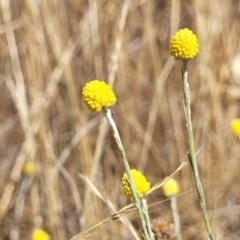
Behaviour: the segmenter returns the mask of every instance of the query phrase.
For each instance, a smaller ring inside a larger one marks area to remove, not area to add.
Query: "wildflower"
[[[240,137],[240,119],[238,118],[234,119],[231,121],[231,127],[233,134],[237,136],[238,137]]]
[[[190,30],[186,28],[179,30],[172,38],[170,44],[170,54],[175,57],[175,59],[189,60],[193,58],[199,53],[198,46],[198,40],[196,35]]]
[[[148,191],[149,191],[150,187],[150,183],[148,182],[146,178],[141,172],[136,170],[137,169],[130,169],[133,181],[134,184],[138,195],[139,195],[140,198],[142,198],[144,194]],[[125,195],[129,198],[132,199],[132,195],[131,192],[127,178],[127,174],[125,172],[122,178],[122,184]]]
[[[34,240],[49,240],[51,239],[48,233],[41,229],[35,229],[32,234],[32,235],[31,239]]]
[[[36,169],[35,170],[35,166],[34,162],[30,161],[26,162],[24,166],[22,171],[24,175],[31,176],[34,174]]]
[[[116,97],[114,93],[111,89],[109,85],[108,85],[103,81],[96,80],[92,80],[85,85],[82,92],[83,100],[83,101],[87,106],[89,109],[95,112],[98,112],[102,110],[102,108],[107,108],[113,106],[116,102],[117,101]]]
[[[166,197],[170,197],[175,195],[179,193],[179,186],[176,180],[175,180],[171,178],[170,180],[169,180],[162,186],[164,194]]]

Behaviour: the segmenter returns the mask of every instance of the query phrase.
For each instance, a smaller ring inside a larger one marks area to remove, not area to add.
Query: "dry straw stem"
[[[33,135],[37,133],[41,126],[41,120],[37,117],[38,121],[34,121],[25,128],[24,127],[25,124],[22,125],[26,132],[26,140],[23,145],[20,153],[16,161],[15,166],[12,171],[11,176],[13,182],[10,182],[6,187],[1,199],[0,220],[0,224],[2,219],[5,214],[14,189],[14,182],[18,180],[27,155],[31,153],[34,154],[34,141]],[[70,40],[68,45],[62,55],[60,59],[59,64],[54,70],[51,77],[51,80],[46,90],[45,97],[40,97],[37,93],[35,104],[33,102],[32,114],[38,116],[38,111],[45,111],[49,105],[54,95],[58,81],[60,78],[64,70],[64,68],[69,61],[72,56],[74,50],[78,41],[78,40],[74,42]],[[9,89],[13,95],[19,91],[17,90],[14,92],[10,90],[14,89],[10,87]],[[8,82],[8,86],[12,86],[14,85]],[[19,107],[19,114],[21,117],[21,110]],[[28,112],[28,110],[26,109],[23,111]],[[17,100],[17,97],[13,99]],[[18,106],[17,102],[15,106]]]
[[[171,196],[170,199],[171,203],[171,207],[174,221],[174,229],[177,236],[177,238],[178,240],[182,240],[181,229],[180,220],[178,211],[177,206],[177,200],[176,196]]]
[[[14,84],[10,78],[7,79],[7,84],[15,102],[16,107],[17,107],[20,118],[21,124],[24,131],[27,131],[28,125],[29,124],[28,113],[29,110],[27,105],[25,85],[19,57],[18,50],[14,33],[11,23],[12,18],[10,8],[10,2],[6,0],[1,1],[1,5],[3,17],[5,25],[5,29],[11,61],[16,83]],[[2,195],[0,203],[0,226],[3,217],[6,213],[14,188],[14,181],[18,181],[22,167],[24,163],[24,159],[19,157],[19,161],[17,161],[11,174],[11,179],[12,177],[13,182],[8,183]]]
[[[15,75],[16,84],[9,78],[5,78],[8,87],[12,95],[20,117],[22,127],[25,133],[25,141],[22,146],[22,148],[17,158],[10,177],[11,181],[6,185],[0,203],[1,206],[0,211],[0,222],[1,222],[8,209],[16,183],[20,178],[21,170],[26,158],[35,159],[37,148],[40,150],[39,146],[35,142],[35,137],[40,131],[41,135],[47,128],[45,129],[46,123],[43,119],[39,118],[39,111],[44,116],[51,100],[53,99],[57,85],[66,65],[69,61],[79,39],[72,41],[71,39],[66,51],[62,54],[62,58],[60,58],[59,64],[53,72],[51,80],[46,90],[46,93],[42,92],[38,88],[31,109],[31,119],[29,115],[28,116],[30,107],[26,105],[24,109],[21,104],[22,102],[21,95],[27,96],[26,95],[22,86],[26,86],[22,83],[21,70],[19,62],[19,58],[16,45],[16,41],[14,39],[14,34],[11,28],[11,22],[8,23],[10,14],[9,7],[6,3],[9,1],[2,1],[1,3],[6,5],[2,5],[2,9],[7,16],[5,25],[7,38],[10,49],[10,54],[13,61],[12,65]],[[47,200],[49,204],[50,220],[53,227],[55,223],[61,227],[60,218],[56,217],[57,213],[61,207],[57,209],[60,205],[56,204],[57,200],[56,194],[58,194],[56,190],[54,191],[51,190]],[[52,150],[51,143],[46,141],[49,140],[49,136],[47,137],[42,135],[43,142],[46,143],[44,151],[47,151],[46,155],[48,159],[53,157]],[[59,236],[64,237],[63,227],[58,229]],[[50,165],[46,165],[47,171],[49,173],[50,168],[52,168],[51,163]],[[54,203],[57,208],[53,209]],[[48,173],[45,177],[51,176]],[[39,52],[43,53],[42,48]],[[44,155],[43,150],[42,153]]]
[[[157,118],[159,106],[161,101],[161,97],[164,85],[167,78],[174,64],[174,60],[170,57],[169,57],[161,73],[157,79],[156,84],[154,95],[152,99],[151,108],[149,115],[147,126],[144,136],[141,151],[139,163],[139,169],[143,171],[144,171],[145,168],[147,163],[149,152],[155,125]]]
[[[21,123],[25,131],[28,126],[28,109],[26,95],[26,91],[24,81],[23,73],[21,67],[19,55],[18,50],[16,43],[16,40],[11,21],[12,21],[12,19],[10,7],[10,2],[7,0],[2,0],[1,5],[6,34],[8,45],[8,47],[11,59],[15,80],[17,96],[18,96],[18,102],[16,102],[16,106],[18,107]]]
[[[20,97],[24,95],[23,100],[26,95],[22,81],[22,77],[21,70],[19,63],[18,53],[15,50],[11,55],[14,62],[13,67],[15,73],[16,83],[16,89],[11,79],[7,77],[6,82],[18,108],[19,115],[21,120],[22,126],[25,132],[26,139],[19,154],[11,174],[11,178],[13,181],[8,183],[4,191],[1,200],[0,207],[0,224],[3,217],[6,213],[15,186],[14,182],[18,181],[20,177],[21,170],[25,161],[27,156],[29,157],[29,154],[33,158],[35,153],[34,142],[35,142],[34,135],[37,134],[42,124],[41,120],[38,116],[40,111],[45,112],[54,96],[55,91],[59,80],[63,72],[65,67],[69,62],[72,56],[78,42],[79,38],[75,36],[71,39],[70,39],[68,44],[61,56],[59,60],[59,63],[52,73],[50,78],[50,82],[47,87],[46,92],[39,96],[39,93],[37,93],[33,103],[31,114],[32,114],[31,123],[27,116],[29,111],[28,106],[22,107],[21,103],[26,103],[21,99],[19,100]],[[8,23],[10,14],[9,10],[8,1],[0,1],[6,5],[2,5],[2,9],[5,14],[6,11],[6,33],[11,36],[8,39],[10,48],[16,49],[16,43],[14,39],[14,35],[11,27],[11,23]]]
[[[151,55],[153,60],[155,80],[156,85],[154,93],[152,99],[149,116],[142,144],[140,157],[139,164],[139,170],[145,170],[149,154],[150,147],[152,142],[153,134],[157,118],[159,108],[165,83],[171,71],[174,64],[172,57],[169,57],[163,68],[161,65],[161,61],[155,56],[157,51],[156,40],[156,33],[151,19],[152,17],[152,10],[151,8],[153,4],[150,0],[144,8],[144,12],[146,19],[146,31],[151,33],[148,38]],[[172,34],[170,36],[178,30],[179,22],[179,13],[180,15],[179,7],[180,3],[179,0],[175,0],[171,2],[171,24],[170,22],[171,27],[170,30]]]
[[[27,194],[31,185],[32,180],[31,177],[26,176],[23,181],[20,188],[20,191],[16,200],[16,204],[14,212],[13,226],[10,233],[10,239],[12,240],[16,240],[20,239],[19,236],[19,225],[22,219],[23,215],[23,211]]]

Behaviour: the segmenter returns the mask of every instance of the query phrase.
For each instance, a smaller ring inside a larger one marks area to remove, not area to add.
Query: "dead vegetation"
[[[181,27],[188,27],[198,35],[200,50],[198,57],[188,63],[192,102],[192,116],[196,150],[201,149],[197,156],[213,233],[216,239],[238,239],[240,226],[239,212],[240,194],[239,179],[240,142],[231,132],[230,123],[233,118],[240,117],[240,60],[233,61],[240,50],[239,41],[240,17],[239,1],[190,1],[144,0],[140,1],[70,0],[35,0],[15,1],[1,0],[0,33],[0,83],[1,87],[0,116],[0,240],[30,239],[31,232],[36,227],[45,229],[54,240],[68,239],[109,217],[108,221],[88,233],[86,239],[134,239],[134,231],[140,231],[136,211],[125,211],[121,218],[114,219],[109,216],[129,203],[121,189],[121,179],[124,169],[112,135],[100,114],[93,114],[82,104],[81,89],[86,82],[93,79],[102,79],[111,84],[118,98],[116,106],[112,108],[113,116],[117,124],[131,166],[143,171],[153,185],[173,173],[186,158],[187,146],[186,130],[183,113],[180,63],[173,60],[168,51],[170,36]],[[186,165],[176,177],[182,189],[178,199],[183,239],[205,239],[204,227],[190,167]],[[159,189],[148,196],[149,210],[152,219],[160,217],[168,221],[172,221],[170,206]],[[37,168],[32,178],[22,175],[22,168],[27,161],[32,161]],[[87,182],[86,176],[95,185],[95,191]]]

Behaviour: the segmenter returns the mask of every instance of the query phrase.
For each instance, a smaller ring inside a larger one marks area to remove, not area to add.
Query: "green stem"
[[[149,222],[145,220],[148,219],[148,214],[146,217],[146,212],[145,212],[140,199],[135,188],[135,186],[132,177],[129,164],[122,143],[118,130],[114,121],[112,117],[110,109],[106,108],[103,108],[103,113],[107,120],[113,131],[113,135],[116,141],[118,147],[120,151],[123,162],[127,176],[128,181],[133,200],[137,209],[140,219],[142,227],[144,240],[154,240],[152,232],[150,234],[149,232],[150,226],[148,226]]]
[[[144,215],[145,219],[148,232],[149,235],[151,240],[155,240],[155,237],[151,229],[151,225],[149,216],[148,212],[148,208],[147,204],[146,199],[141,199],[141,203],[144,211]]]
[[[188,79],[187,68],[187,61],[183,60],[182,63],[182,81],[183,85],[184,101],[184,110],[187,128],[188,129],[189,145],[190,148],[189,159],[193,172],[195,180],[198,195],[203,216],[206,229],[207,233],[207,239],[209,240],[213,240],[213,238],[209,221],[206,207],[204,194],[201,182],[199,175],[198,170],[195,154],[194,146],[194,142],[192,126],[191,118],[190,97],[190,90],[189,85],[187,79]]]

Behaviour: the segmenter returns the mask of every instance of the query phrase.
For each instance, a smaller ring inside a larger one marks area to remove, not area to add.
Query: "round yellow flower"
[[[231,127],[233,134],[237,136],[238,137],[240,137],[240,119],[238,118],[234,119],[231,121]]]
[[[189,60],[193,58],[199,53],[198,44],[198,40],[196,35],[190,30],[186,28],[179,30],[172,38],[170,44],[170,54],[176,58],[174,59],[178,59]]]
[[[101,111],[103,107],[107,108],[113,106],[116,102],[117,101],[116,97],[114,93],[111,89],[109,85],[108,85],[103,81],[96,80],[92,80],[85,85],[82,92],[83,100],[83,101],[91,111],[97,112]]]
[[[41,229],[35,229],[32,234],[31,239],[32,240],[49,240],[51,239],[48,233]]]
[[[162,186],[164,194],[166,197],[170,197],[175,195],[179,193],[179,186],[176,180],[175,180],[171,178],[172,179],[170,179]]]
[[[149,191],[150,187],[150,183],[148,182],[146,178],[141,172],[136,170],[137,169],[130,169],[133,180],[137,193],[138,194],[140,198],[142,198],[144,194],[148,191]],[[129,184],[127,180],[127,175],[125,172],[122,178],[122,184],[125,195],[129,198],[132,199],[132,196],[131,191],[129,187]]]
[[[22,171],[24,175],[31,176],[35,173],[36,170],[34,162],[30,161],[29,161],[25,163]]]

